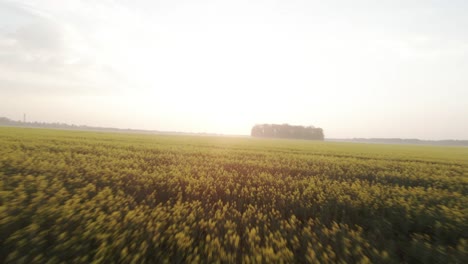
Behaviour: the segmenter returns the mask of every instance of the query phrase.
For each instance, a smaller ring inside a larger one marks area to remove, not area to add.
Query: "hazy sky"
[[[0,115],[19,120],[25,112],[29,121],[61,122],[111,127],[236,134],[248,134],[255,123],[286,123],[324,127],[326,137],[393,137],[435,139],[468,139],[468,0],[313,1],[273,0],[199,1],[82,1],[66,0],[8,1],[0,0]]]

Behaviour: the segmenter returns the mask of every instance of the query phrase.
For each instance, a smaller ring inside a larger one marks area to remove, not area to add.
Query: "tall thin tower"
[[[26,123],[26,115],[27,114],[23,113],[23,123]]]

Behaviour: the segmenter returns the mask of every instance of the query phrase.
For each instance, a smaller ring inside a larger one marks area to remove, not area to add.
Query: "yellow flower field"
[[[323,263],[468,263],[468,148],[363,144],[242,138],[127,134],[68,131],[2,127],[0,131],[0,263]]]

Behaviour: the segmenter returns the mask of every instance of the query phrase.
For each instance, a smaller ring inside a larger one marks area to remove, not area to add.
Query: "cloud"
[[[22,9],[20,5],[17,6],[4,4],[0,4],[0,13],[8,26],[0,29],[0,62],[4,65],[11,67],[21,66],[19,67],[29,66],[36,63],[48,63],[59,60],[63,55],[65,46],[63,42],[61,30],[59,26],[48,19]]]
[[[48,92],[52,94],[61,93],[105,93],[122,86],[126,83],[126,78],[110,65],[100,61],[96,51],[92,47],[93,43],[76,24],[77,20],[70,19],[71,23],[53,10],[43,9],[33,5],[27,5],[20,2],[0,3],[0,21],[4,19],[6,26],[0,28],[0,89],[4,92],[29,93],[34,92],[41,93]]]
[[[2,66],[23,71],[35,71],[44,72],[51,71],[64,64],[66,57],[66,48],[63,39],[63,35],[60,28],[44,19],[37,19],[34,24],[22,25],[14,31],[0,35],[0,62]]]

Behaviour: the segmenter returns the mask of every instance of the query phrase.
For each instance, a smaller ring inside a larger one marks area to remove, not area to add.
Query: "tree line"
[[[322,128],[318,128],[311,126],[306,127],[302,126],[295,126],[287,124],[281,124],[283,125],[275,124],[257,124],[252,128],[251,132],[251,136],[256,137],[286,138],[300,139],[315,140],[324,140],[324,134]]]

